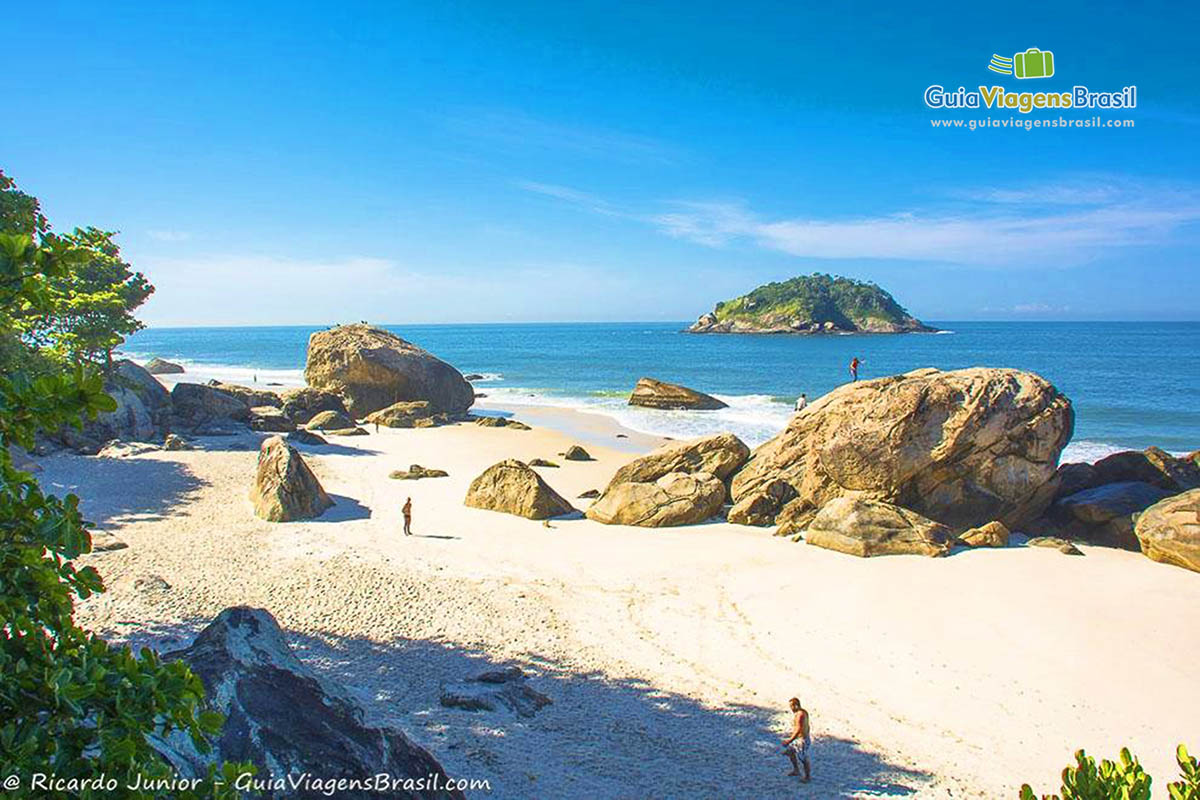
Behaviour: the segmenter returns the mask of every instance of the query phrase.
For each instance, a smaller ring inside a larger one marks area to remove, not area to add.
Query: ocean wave
[[[502,380],[504,376],[500,373],[486,372],[478,372],[466,371],[462,374],[475,374],[480,376],[480,377],[470,382],[474,383],[478,383],[493,382]]]
[[[683,439],[730,431],[752,446],[761,444],[781,431],[790,417],[792,406],[791,400],[783,402],[769,395],[713,395],[728,404],[728,408],[706,411],[673,411],[643,408],[628,405],[628,392],[602,390],[584,395],[563,394],[544,389],[516,387],[498,387],[488,392],[488,397],[479,403],[484,407],[491,405],[527,405],[563,408],[608,416],[623,426],[644,433]]]
[[[184,358],[171,357],[164,359],[183,366],[185,371],[181,374],[160,375],[159,378],[171,382],[205,383],[212,380],[242,385],[259,385],[286,388],[304,387],[306,383],[302,369],[272,369],[223,364],[203,363]],[[133,351],[123,351],[119,354],[142,364],[147,363],[155,355]]]

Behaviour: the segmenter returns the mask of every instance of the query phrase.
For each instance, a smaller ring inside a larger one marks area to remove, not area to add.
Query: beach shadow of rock
[[[326,523],[335,523],[356,520],[369,519],[372,514],[371,509],[350,497],[330,493],[329,497],[334,501],[334,505],[319,516],[306,521]]]
[[[189,444],[196,450],[212,452],[254,452],[259,450],[263,439],[276,434],[250,431],[240,431],[228,436],[202,436],[188,439]],[[382,452],[366,446],[350,446],[330,441],[323,445],[310,445],[288,440],[289,444],[305,455],[350,455],[355,456],[378,455]],[[367,437],[353,437],[361,440]]]
[[[80,484],[86,477],[86,490],[82,494],[80,504],[84,517],[98,527],[129,522],[159,519],[187,513],[185,507],[208,483],[195,475],[186,465],[177,462],[145,458],[101,458],[71,455],[62,455],[42,460],[44,471],[38,478],[44,490],[59,496],[80,491]]]
[[[784,718],[774,709],[750,705],[719,705],[658,688],[644,680],[619,678],[600,672],[581,672],[533,654],[517,660],[494,660],[479,650],[443,642],[399,639],[383,643],[360,637],[285,632],[296,654],[311,668],[343,685],[362,705],[371,724],[396,726],[432,752],[453,777],[489,779],[492,789],[488,798],[567,797],[608,798],[655,797],[735,798],[796,797],[908,797],[929,786],[932,775],[889,762],[852,740],[820,734],[818,710],[814,712],[813,781],[806,785],[785,774],[791,766],[780,750]],[[440,705],[441,686],[513,665],[529,674],[529,686],[553,701],[529,719],[505,710],[474,712]],[[190,621],[181,625],[120,632],[133,645],[167,649],[186,645],[206,621]]]

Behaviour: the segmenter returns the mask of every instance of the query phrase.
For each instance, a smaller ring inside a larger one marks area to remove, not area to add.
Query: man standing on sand
[[[411,496],[406,501],[402,509],[403,518],[404,518],[403,532],[405,536],[411,536],[412,506]]]
[[[858,368],[862,362],[855,355],[850,363],[849,370],[852,380],[852,381],[856,382],[858,378]]]
[[[810,725],[808,712],[803,708],[798,698],[790,698],[789,706],[794,715],[791,735],[782,742],[784,748],[782,752],[786,755],[792,763],[793,769],[788,776],[800,776],[800,764],[803,763],[804,773],[801,779],[806,783],[811,780],[811,769],[808,751],[811,745]]]

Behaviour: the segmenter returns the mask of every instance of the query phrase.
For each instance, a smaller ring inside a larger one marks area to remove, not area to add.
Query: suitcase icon
[[[1030,48],[1023,53],[1014,54],[1014,74],[1018,79],[1041,78],[1054,76],[1054,60],[1052,51],[1042,51],[1037,48]]]

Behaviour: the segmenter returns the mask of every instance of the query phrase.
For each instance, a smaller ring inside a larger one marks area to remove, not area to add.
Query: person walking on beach
[[[783,740],[783,752],[791,762],[794,769],[787,775],[792,776],[801,776],[801,780],[806,783],[811,780],[811,768],[809,756],[809,751],[811,744],[810,722],[808,713],[802,706],[798,698],[793,697],[789,701],[789,706],[793,714],[793,726],[790,736]],[[800,772],[801,762],[804,768],[803,777]]]
[[[807,406],[808,402],[806,398],[806,394],[802,393],[797,400],[795,404],[795,412],[798,413],[804,410]]]
[[[404,519],[403,532],[405,536],[411,536],[412,508],[412,504],[411,497],[408,497],[402,509],[403,519]]]
[[[849,371],[853,382],[856,382],[858,378],[858,369],[861,363],[862,363],[856,355],[849,364]]]

